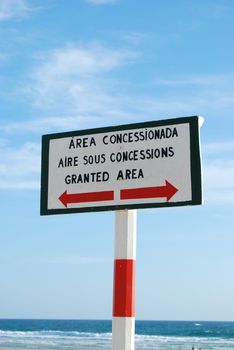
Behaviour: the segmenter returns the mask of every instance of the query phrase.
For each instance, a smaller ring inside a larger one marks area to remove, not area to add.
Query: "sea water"
[[[89,349],[102,350],[111,349],[111,321],[69,320],[10,320],[0,319],[0,348],[47,350],[91,350]],[[210,322],[188,321],[184,322],[180,321],[136,321],[135,350],[191,350],[193,346],[202,350],[223,350],[234,349],[234,322]]]

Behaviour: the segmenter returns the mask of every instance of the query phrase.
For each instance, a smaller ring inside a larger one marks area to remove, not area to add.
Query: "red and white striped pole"
[[[137,210],[121,210],[116,212],[115,231],[115,251],[114,274],[113,310],[112,329],[112,350],[134,350],[135,324],[135,275],[136,253],[136,224]]]

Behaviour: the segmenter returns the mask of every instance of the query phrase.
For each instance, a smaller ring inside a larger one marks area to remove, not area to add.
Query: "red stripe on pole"
[[[119,259],[115,260],[114,271],[114,285],[113,306],[113,317],[135,317],[135,260],[125,259]]]

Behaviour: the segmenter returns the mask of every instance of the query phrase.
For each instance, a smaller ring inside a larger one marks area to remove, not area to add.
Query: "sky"
[[[233,207],[234,201],[234,140],[233,136],[234,118],[234,46],[234,4],[232,0],[163,0],[0,0],[0,183],[1,205],[0,254],[0,318],[112,319],[112,300],[115,212],[80,213],[64,215],[40,216],[41,136],[48,133],[61,132],[195,115],[203,116],[205,121],[201,129],[201,145],[203,169],[203,205],[195,206],[137,210],[136,318],[162,320],[234,320],[234,281],[233,277],[234,257]]]

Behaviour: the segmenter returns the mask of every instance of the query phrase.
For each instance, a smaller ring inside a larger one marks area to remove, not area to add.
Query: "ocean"
[[[42,350],[104,350],[111,349],[111,321],[98,320],[26,320],[0,319],[0,348]],[[174,321],[136,321],[135,350],[191,350],[193,346],[202,350],[223,350],[234,349],[234,322]]]

